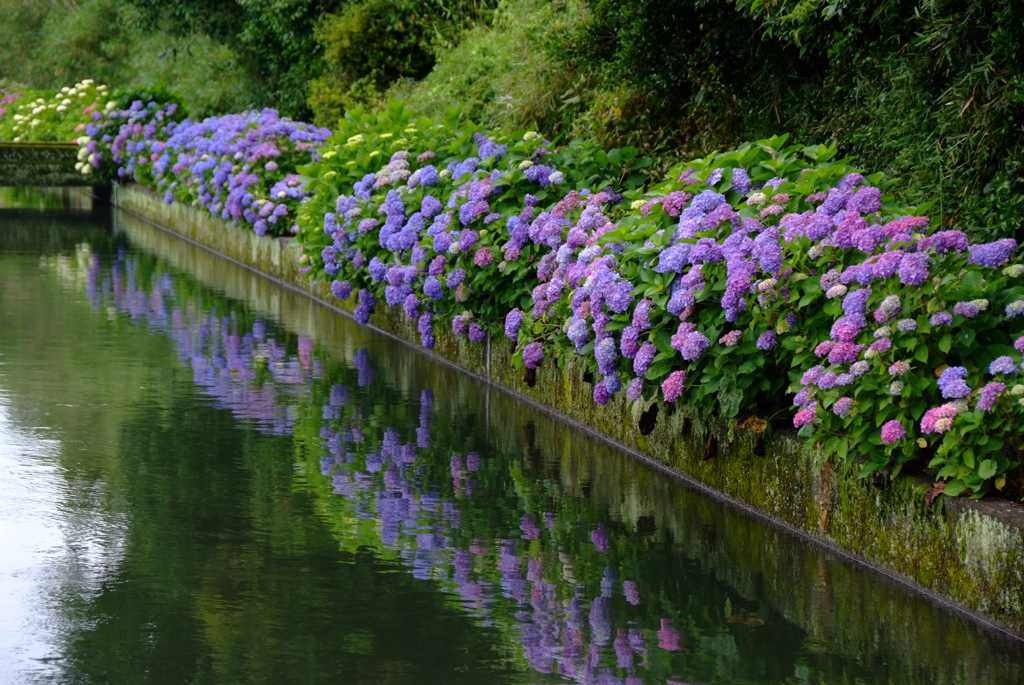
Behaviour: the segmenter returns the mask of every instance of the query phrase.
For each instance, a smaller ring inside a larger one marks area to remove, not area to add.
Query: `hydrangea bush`
[[[64,87],[57,91],[38,90],[5,82],[0,90],[0,139],[15,142],[73,142],[76,137],[76,128],[94,112],[103,108],[109,99],[109,91],[106,85],[96,83],[90,78],[69,87]]]
[[[856,173],[828,147],[799,148],[778,137],[679,166],[666,182],[644,192],[627,190],[627,202],[613,190],[623,168],[585,169],[529,136],[500,145],[476,132],[476,152],[465,153],[468,136],[452,134],[438,150],[444,162],[411,147],[408,137],[384,149],[379,164],[345,191],[327,193],[336,203],[304,238],[311,269],[335,279],[331,290],[343,300],[358,293],[357,317],[364,322],[380,300],[418,320],[424,346],[432,347],[434,325],[446,325],[478,342],[499,323],[517,345],[516,362],[531,368],[576,354],[585,357],[595,377],[593,400],[603,405],[621,392],[629,402],[688,401],[732,419],[744,412],[770,416],[791,411],[800,433],[846,461],[863,456],[862,476],[886,469],[895,475],[911,460],[934,468],[949,494],[1006,487],[1006,474],[1018,465],[1020,438],[1010,425],[1021,410],[1024,294],[1012,239],[971,246],[962,231],[931,231],[923,208],[898,207],[881,192],[880,177]],[[778,402],[789,391],[793,409]],[[598,166],[608,160],[590,152]]]
[[[286,235],[297,231],[295,220],[298,204],[306,195],[303,181],[295,172],[297,165],[313,160],[330,131],[280,117],[276,111],[268,109],[208,118],[200,122],[184,119],[179,121],[177,104],[135,100],[124,109],[112,108],[87,126],[86,135],[78,140],[87,149],[92,166],[99,169],[107,158],[117,165],[117,176],[163,191],[164,200],[169,204],[177,201],[204,208],[216,217],[253,230],[260,235]],[[106,153],[94,146],[97,142],[106,147]]]
[[[791,420],[798,432],[842,460],[860,459],[861,475],[926,468],[945,483],[946,495],[1008,488],[1020,494],[1021,416],[1024,411],[1024,269],[1012,238],[971,245],[964,231],[932,229],[924,207],[901,207],[884,192],[880,176],[859,174],[829,146],[800,147],[779,136],[676,166],[664,182],[643,189],[641,170],[652,162],[631,149],[604,151],[581,139],[557,148],[534,132],[500,135],[457,120],[419,118],[394,101],[377,114],[351,110],[333,134],[265,110],[190,122],[174,104],[123,98],[83,109],[81,168],[87,173],[114,174],[163,191],[166,202],[182,201],[261,234],[297,234],[310,277],[329,280],[335,297],[355,300],[355,316],[365,324],[377,306],[399,307],[416,322],[424,347],[433,347],[440,326],[478,343],[495,333],[515,341],[514,363],[531,369],[579,355],[592,373],[594,402],[687,402],[735,421],[743,416]]]

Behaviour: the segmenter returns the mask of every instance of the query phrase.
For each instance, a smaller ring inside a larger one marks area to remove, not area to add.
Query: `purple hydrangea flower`
[[[832,407],[832,410],[834,414],[841,417],[845,417],[849,412],[853,405],[854,401],[851,397],[842,397],[835,402]]]
[[[614,338],[610,337],[606,337],[598,341],[594,349],[595,359],[597,362],[599,371],[602,376],[606,376],[614,372],[614,368],[618,355]]]
[[[466,274],[465,270],[461,268],[457,268],[449,272],[446,281],[446,286],[451,289],[459,286],[464,281]]]
[[[938,380],[938,383],[942,396],[947,399],[957,399],[967,396],[970,392],[970,388],[964,379],[966,378],[967,372],[966,368],[957,366],[945,369]]]
[[[543,348],[540,342],[531,342],[524,348],[522,356],[524,364],[527,368],[534,369],[539,365],[544,356]]]
[[[651,326],[649,319],[649,315],[652,310],[654,305],[653,301],[645,298],[640,301],[634,310],[631,325],[639,331],[643,331],[648,330]]]
[[[814,396],[815,391],[813,387],[808,386],[801,389],[794,398],[793,402],[794,406],[803,407],[807,406],[815,401]]]
[[[999,382],[990,382],[982,388],[977,404],[977,408],[987,412],[993,408],[1000,395],[1006,390],[1006,385]]]
[[[603,406],[607,404],[611,397],[611,393],[605,380],[602,380],[594,386],[592,397],[595,403]]]
[[[869,346],[869,350],[876,353],[879,353],[887,351],[892,347],[891,339],[887,337],[881,337]]]
[[[858,377],[862,376],[870,370],[870,365],[868,361],[861,360],[852,364],[850,368],[850,372],[854,377]]]
[[[763,351],[771,350],[777,343],[776,334],[772,331],[764,331],[758,338],[756,342],[757,348]]]
[[[800,381],[802,385],[816,385],[825,371],[824,367],[820,365],[816,365],[804,373]]]
[[[1004,374],[1013,374],[1017,372],[1016,364],[1012,358],[1006,355],[998,357],[992,361],[989,367],[989,372],[991,375]]]
[[[620,351],[623,356],[629,359],[634,359],[639,349],[639,332],[634,326],[630,325],[625,327],[622,332],[620,340]]]
[[[871,295],[871,290],[868,288],[863,288],[850,292],[844,299],[842,305],[844,312],[849,316],[857,315],[864,316],[867,312],[867,302]]]
[[[333,296],[341,300],[346,300],[352,295],[353,287],[347,279],[343,281],[333,281],[331,284],[331,289]]]
[[[679,349],[682,357],[687,361],[694,361],[700,357],[710,344],[709,339],[702,333],[698,331],[692,331],[683,335]]]
[[[976,305],[971,302],[958,302],[954,304],[953,311],[953,316],[964,316],[965,318],[972,319],[978,315],[980,310]]]
[[[682,394],[685,387],[686,376],[685,372],[680,369],[669,374],[661,386],[665,401],[670,402],[676,402]]]
[[[638,377],[642,377],[647,371],[657,351],[653,343],[646,341],[640,347],[636,353],[633,362],[633,368],[634,372]]]
[[[505,325],[505,335],[514,341],[517,340],[519,329],[524,319],[524,313],[516,307],[506,314]]]
[[[1012,237],[988,243],[978,244],[969,246],[970,255],[969,262],[979,266],[993,268],[1000,266],[1009,260],[1010,256],[1017,246],[1016,241]]]
[[[468,331],[469,335],[469,340],[474,343],[478,343],[483,341],[485,337],[485,330],[476,322],[470,323]]]
[[[909,318],[905,318],[899,320],[896,324],[896,329],[901,332],[911,332],[917,330],[917,323],[915,319]]]
[[[423,286],[423,293],[434,300],[440,300],[443,296],[443,291],[442,286],[439,280],[436,276],[430,275],[425,280]]]
[[[1007,305],[1005,309],[1005,316],[1008,318],[1014,318],[1018,316],[1024,315],[1024,300],[1017,300]]]
[[[631,380],[631,381],[627,387],[626,394],[627,399],[631,401],[635,401],[640,399],[642,395],[643,385],[643,380],[639,377]]]
[[[929,322],[931,326],[949,325],[953,323],[953,316],[948,311],[943,310],[933,313],[929,318]]]
[[[834,340],[842,342],[852,342],[865,326],[866,322],[862,315],[857,314],[855,315],[850,315],[840,318],[833,326],[831,330],[831,336]]]
[[[929,273],[928,264],[930,257],[924,253],[905,253],[900,262],[898,272],[900,281],[905,285],[914,286],[918,286],[922,285],[927,281]]]
[[[881,429],[881,439],[886,444],[892,444],[904,438],[905,436],[905,431],[900,421],[894,419],[885,423]]]

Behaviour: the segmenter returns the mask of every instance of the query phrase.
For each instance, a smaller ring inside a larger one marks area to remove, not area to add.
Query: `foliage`
[[[495,4],[492,0],[460,0],[450,3],[440,3],[423,0],[363,0],[347,4],[339,13],[324,16],[317,26],[316,37],[323,49],[327,67],[323,75],[312,82],[310,99],[317,121],[332,125],[350,108],[379,100],[381,92],[400,78],[423,78],[434,67],[436,50],[450,44],[468,26],[486,19]]]
[[[237,54],[225,44],[195,33],[169,33],[154,26],[152,31],[145,27],[137,10],[122,0],[86,0],[76,3],[38,3],[25,0],[11,0],[4,7],[13,20],[0,25],[0,74],[38,87],[55,89],[75,79],[93,78],[98,81],[145,88],[172,84],[192,112],[201,116],[224,111],[235,111],[252,105],[257,96]]]

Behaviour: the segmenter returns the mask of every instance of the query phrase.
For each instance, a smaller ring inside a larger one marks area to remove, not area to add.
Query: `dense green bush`
[[[496,3],[492,0],[457,0],[449,4],[420,0],[363,0],[347,4],[339,13],[327,15],[317,25],[316,37],[323,49],[327,65],[324,75],[311,83],[310,102],[319,123],[334,125],[350,107],[379,101],[382,92],[400,78],[422,79],[433,69],[436,51],[451,46],[463,30],[475,23],[486,21]]]

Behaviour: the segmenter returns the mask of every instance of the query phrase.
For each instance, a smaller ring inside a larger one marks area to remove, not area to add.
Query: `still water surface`
[[[1024,682],[1024,661],[1019,644],[681,485],[578,431],[405,347],[132,218],[67,193],[0,190],[0,683],[1003,683]]]

